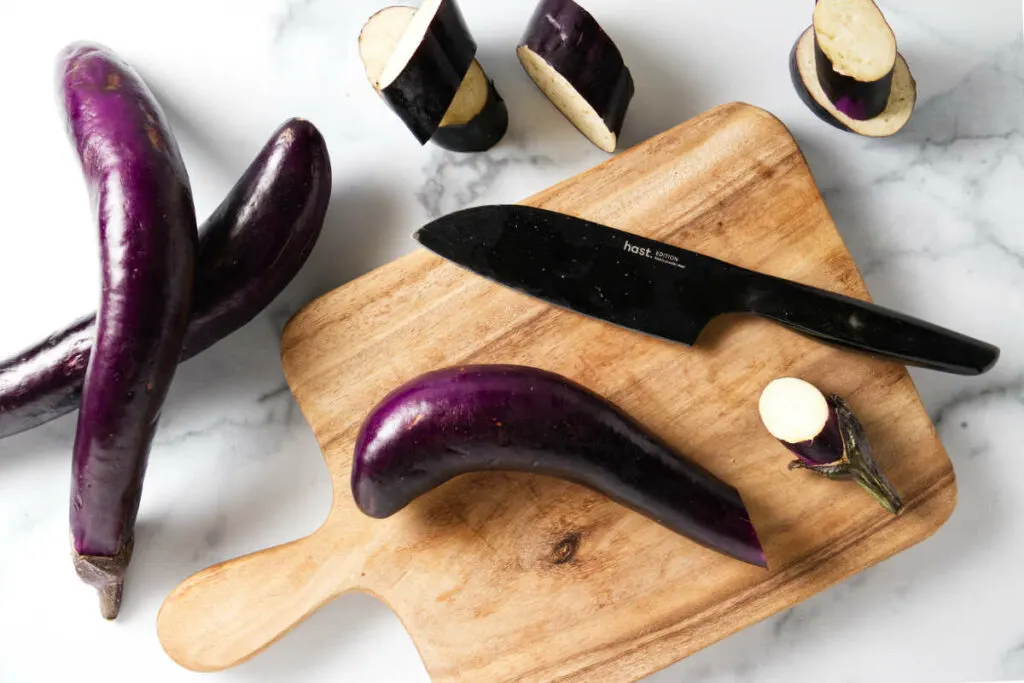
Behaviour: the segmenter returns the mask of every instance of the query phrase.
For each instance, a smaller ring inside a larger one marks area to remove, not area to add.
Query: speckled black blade
[[[716,301],[713,292],[727,293],[726,275],[735,267],[701,255],[559,213],[515,205],[469,208],[441,218],[419,230],[414,237],[426,248],[482,276],[555,305],[635,330],[692,346],[709,319],[721,311],[722,301]],[[724,283],[720,288],[707,286],[713,282]]]
[[[644,333],[692,346],[710,319],[725,312],[744,312],[771,319],[805,335],[833,344],[918,366],[963,375],[979,375],[994,366],[1000,354],[998,347],[867,302],[742,268],[705,256],[564,214],[518,205],[499,205],[468,209],[445,216],[422,228],[415,236],[424,247],[489,279],[555,305]]]

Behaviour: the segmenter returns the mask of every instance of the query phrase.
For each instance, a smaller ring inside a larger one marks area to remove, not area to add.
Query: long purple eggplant
[[[200,230],[192,310],[180,361],[186,361],[249,322],[278,295],[302,267],[320,235],[331,194],[332,170],[325,140],[313,124],[300,118],[283,122]],[[0,439],[30,429],[77,409],[95,334],[95,315],[89,315],[14,357],[0,363]]]
[[[615,150],[635,88],[632,77],[617,46],[589,12],[572,0],[541,0],[535,9],[517,49],[517,55],[525,71],[548,98],[583,134],[602,150],[611,153]]]
[[[355,502],[364,514],[380,519],[394,514],[422,495],[461,474],[483,471],[520,471],[558,477],[586,486],[700,544],[753,565],[766,567],[765,556],[746,507],[735,489],[689,461],[607,400],[567,378],[535,368],[504,365],[451,367],[423,375],[393,390],[368,414],[357,437],[351,481]]]
[[[118,615],[125,574],[134,548],[134,530],[152,439],[181,354],[191,305],[197,246],[197,234],[193,197],[185,167],[161,107],[139,75],[113,52],[98,44],[74,43],[61,52],[59,75],[67,132],[77,151],[98,223],[101,269],[101,296],[93,348],[87,366],[74,446],[70,517],[74,565],[81,579],[98,590],[102,615],[110,620]]]

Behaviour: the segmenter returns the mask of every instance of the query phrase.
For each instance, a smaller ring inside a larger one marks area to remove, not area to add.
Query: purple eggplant
[[[305,262],[320,235],[331,193],[332,172],[326,142],[313,124],[301,119],[291,119],[280,126],[213,214],[200,229],[192,312],[180,361],[187,360],[246,324],[269,304],[294,277]],[[89,315],[14,357],[0,363],[0,439],[40,425],[77,409],[95,334],[95,315]]]
[[[902,510],[903,504],[898,494],[876,463],[863,426],[843,399],[833,394],[826,396],[814,385],[799,378],[783,377],[770,382],[762,392],[759,401],[759,411],[762,422],[769,433],[799,459],[790,463],[789,469],[804,469],[829,479],[843,481],[856,481],[888,511],[895,514]]]
[[[916,85],[905,60],[898,52],[894,33],[873,0],[819,0],[815,5],[812,26],[796,41],[790,55],[790,76],[799,97],[819,118],[840,129],[872,137],[891,136],[904,127],[911,117],[916,101]]]
[[[359,49],[368,80],[378,93],[398,114],[423,145],[429,140],[445,149],[458,152],[480,152],[491,148],[503,138],[508,129],[508,115],[505,103],[477,60],[473,58],[476,46],[454,1],[426,2],[418,9],[405,6],[386,7],[371,16],[360,32]],[[385,74],[386,70],[404,68],[404,72],[396,76]],[[470,61],[464,72],[460,64],[467,53]]]
[[[557,477],[588,487],[700,544],[759,567],[768,566],[748,511],[736,490],[688,460],[617,407],[591,391],[557,374],[529,367],[502,365],[477,365],[443,369],[422,375],[389,393],[367,416],[357,437],[351,480],[354,499],[362,513],[378,519],[393,515],[420,496],[461,474],[484,471],[519,471]]]
[[[93,349],[88,361],[74,446],[70,518],[74,565],[81,579],[98,590],[102,615],[110,620],[118,615],[124,578],[134,547],[134,529],[152,439],[181,354],[191,306],[197,246],[195,211],[188,175],[162,109],[139,75],[113,52],[98,44],[76,43],[65,48],[59,59],[60,86],[68,135],[76,149],[99,226],[101,291]]]
[[[602,150],[611,153],[615,151],[629,105],[635,92],[634,82],[618,48],[590,13],[571,0],[541,0],[533,13],[517,51],[520,62],[527,73],[545,95],[583,134]]]

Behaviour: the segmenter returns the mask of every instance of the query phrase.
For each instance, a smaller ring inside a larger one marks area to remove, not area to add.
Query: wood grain
[[[282,339],[282,358],[287,379],[324,452],[334,485],[334,505],[326,523],[307,539],[211,567],[182,582],[168,597],[157,620],[160,640],[172,659],[193,670],[220,670],[251,657],[327,601],[350,590],[366,591],[385,601],[401,618],[435,681],[630,681],[643,677],[927,538],[949,517],[957,499],[954,472],[904,367],[822,345],[760,319],[733,315],[715,320],[691,349],[578,316],[495,285],[420,250],[310,303],[289,323]],[[688,456],[741,490],[762,540],[771,569],[761,571],[698,546],[584,488],[555,479],[522,474],[474,474],[456,478],[385,521],[360,515],[350,497],[349,478],[354,437],[366,413],[393,387],[431,369],[470,362],[530,364],[563,374],[610,398]],[[866,299],[868,292],[825,207],[797,145],[777,118],[746,104],[729,104],[713,110],[525,201],[707,253],[742,266]],[[762,429],[756,407],[761,388],[780,375],[796,375],[847,398],[863,421],[882,465],[908,505],[904,513],[893,518],[857,487],[787,470],[788,454]]]

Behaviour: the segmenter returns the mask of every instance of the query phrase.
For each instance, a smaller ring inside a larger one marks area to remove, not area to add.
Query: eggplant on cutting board
[[[363,27],[359,37],[359,50],[369,83],[405,124],[422,145],[430,141],[447,150],[459,152],[479,152],[488,150],[503,139],[508,127],[508,113],[505,103],[475,57],[477,46],[455,0],[427,0],[418,8],[403,6],[387,7],[374,14]]]
[[[798,459],[790,462],[789,469],[808,471],[831,480],[856,482],[878,501],[887,511],[897,515],[904,507],[902,500],[875,460],[872,448],[865,429],[847,402],[836,394],[826,395],[810,382],[796,377],[780,377],[769,383],[759,396],[758,409],[761,420],[767,431]]]
[[[814,8],[812,25],[801,34],[790,52],[790,74],[793,85],[800,99],[820,119],[840,129],[869,137],[885,137],[895,134],[909,122],[916,104],[916,84],[906,60],[898,53],[896,35],[873,0],[818,0]]]
[[[390,517],[422,495],[462,474],[485,471],[516,471],[557,477],[588,487],[698,543],[755,566],[768,567],[748,510],[735,489],[685,458],[609,401],[565,377],[538,368],[509,365],[467,365],[428,372],[394,389],[366,416],[357,438],[351,476],[352,495],[361,511],[374,518]]]

